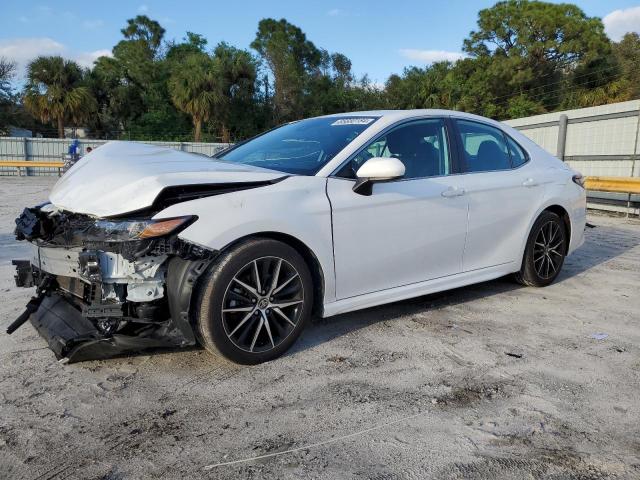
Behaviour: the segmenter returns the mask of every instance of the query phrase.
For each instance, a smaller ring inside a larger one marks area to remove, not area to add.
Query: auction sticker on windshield
[[[360,118],[347,118],[339,119],[332,123],[331,126],[350,125],[368,125],[376,119],[372,118],[358,117]]]

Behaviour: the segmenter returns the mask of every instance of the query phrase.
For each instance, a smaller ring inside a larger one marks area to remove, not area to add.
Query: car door
[[[520,260],[522,242],[528,234],[527,229],[544,193],[544,186],[524,150],[500,129],[484,123],[460,119],[454,119],[458,149],[461,153],[463,168],[465,172],[463,185],[468,199],[469,209],[468,234],[463,261],[463,271],[470,271],[504,264]]]
[[[406,122],[388,130],[362,150],[335,175],[328,179],[327,192],[331,204],[336,278],[336,297],[341,299],[455,274],[461,271],[467,219],[467,200],[459,186],[461,182],[460,176],[451,175],[452,158],[447,122],[439,117]],[[369,157],[395,156],[405,164],[405,176],[398,180],[374,184],[370,197],[353,191],[355,172]]]

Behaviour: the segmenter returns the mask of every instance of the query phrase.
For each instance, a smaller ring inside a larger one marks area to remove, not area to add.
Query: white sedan
[[[31,242],[33,253],[29,260],[17,261],[17,283],[39,289],[10,332],[29,319],[60,358],[77,361],[152,347],[201,345],[238,363],[253,364],[279,357],[293,344],[313,314],[325,317],[510,275],[525,285],[543,287],[555,280],[566,257],[583,243],[587,201],[582,176],[511,127],[482,117],[452,111],[416,110],[362,112],[324,116],[287,124],[232,147],[211,158],[143,144],[112,141],[93,151],[70,169],[53,188],[48,204],[26,209],[17,220],[17,238]]]

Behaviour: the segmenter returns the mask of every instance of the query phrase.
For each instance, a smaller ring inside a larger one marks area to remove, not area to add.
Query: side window
[[[445,124],[442,118],[416,121],[399,126],[372,142],[351,161],[349,165],[341,170],[338,176],[351,178],[355,178],[355,172],[369,159],[375,157],[394,157],[400,159],[406,167],[404,179],[446,175],[450,173],[450,157]]]
[[[511,138],[507,134],[507,140],[509,151],[511,157],[512,167],[516,168],[522,165],[527,162],[527,156],[523,149]]]
[[[511,165],[510,156],[503,132],[499,129],[477,122],[462,120],[455,120],[460,134],[466,168],[466,172],[477,172],[503,170],[510,169]]]

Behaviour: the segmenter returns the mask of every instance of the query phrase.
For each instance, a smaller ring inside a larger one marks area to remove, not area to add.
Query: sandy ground
[[[591,214],[586,245],[568,259],[558,282],[546,289],[522,288],[505,279],[314,322],[290,354],[269,364],[246,368],[217,360],[197,349],[67,365],[59,364],[29,324],[10,337],[3,330],[20,313],[31,291],[14,288],[10,258],[20,257],[24,247],[13,243],[12,220],[22,207],[43,200],[54,178],[0,178],[0,428],[0,478],[50,479],[225,478],[417,479],[430,478],[541,478],[570,479],[640,478],[640,222]],[[594,333],[607,333],[605,340],[591,338]]]

